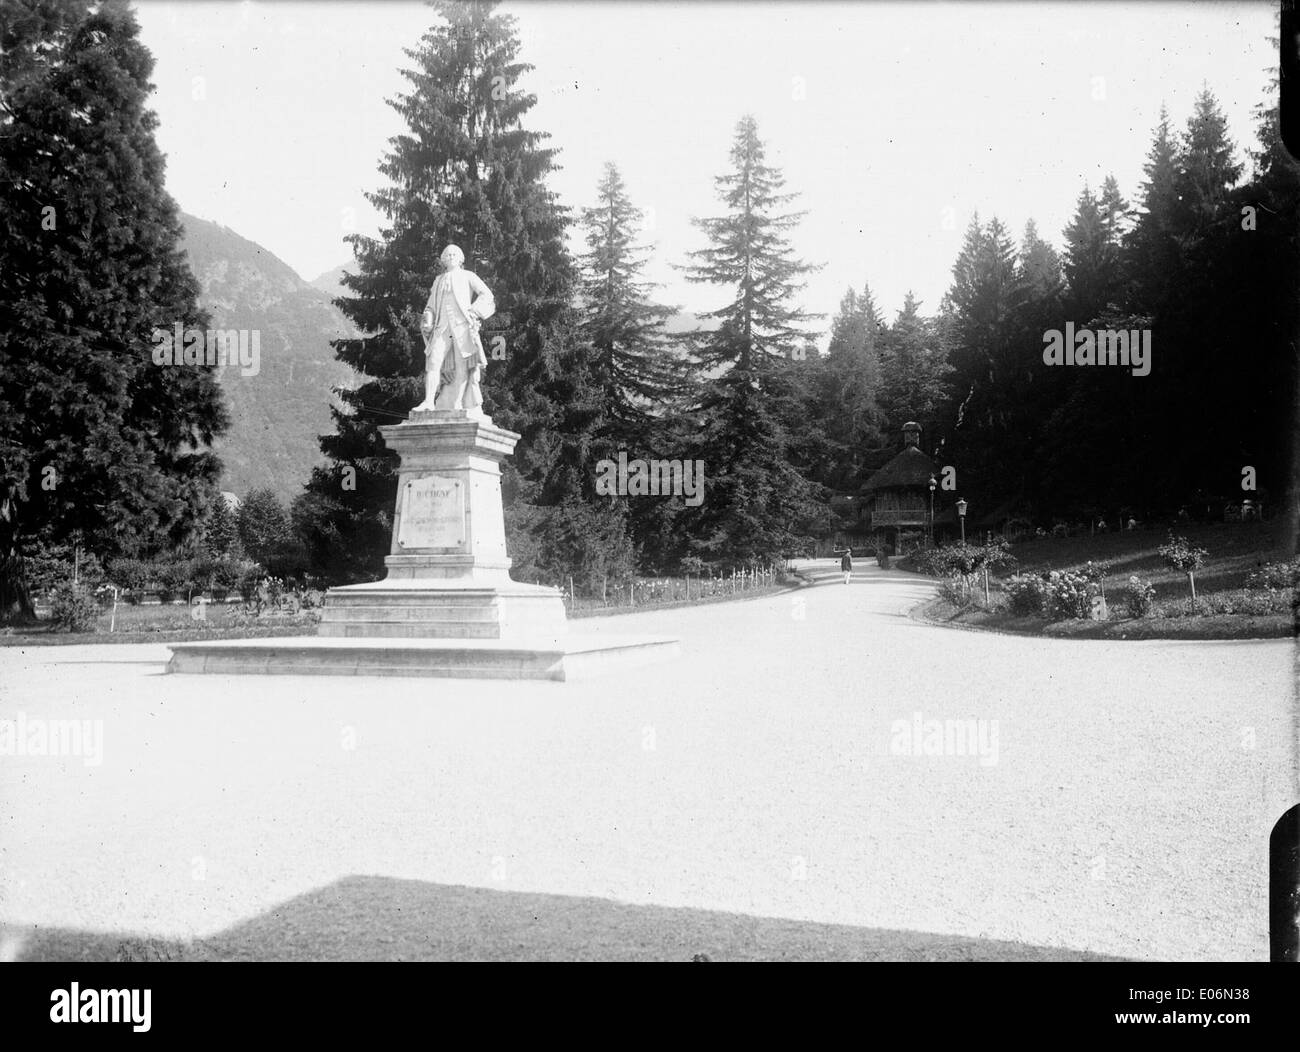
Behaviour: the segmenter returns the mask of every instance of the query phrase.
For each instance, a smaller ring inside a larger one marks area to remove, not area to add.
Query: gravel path
[[[683,639],[682,659],[621,676],[571,684],[162,675],[165,646],[0,649],[0,718],[103,720],[103,763],[89,767],[81,757],[0,756],[0,956],[23,956],[33,927],[177,938],[225,934],[346,878],[377,876],[506,892],[569,896],[892,931],[901,958],[936,934],[1143,959],[1267,959],[1267,833],[1296,795],[1290,641],[1125,642],[1043,640],[946,629],[911,621],[905,611],[931,593],[929,581],[863,566],[847,588],[827,561],[817,586],[751,601],[573,622],[575,633],[666,633]],[[974,720],[982,755],[955,755],[955,742],[930,738],[929,720]],[[944,755],[911,755],[913,743],[944,746]],[[782,954],[779,939],[758,956]]]

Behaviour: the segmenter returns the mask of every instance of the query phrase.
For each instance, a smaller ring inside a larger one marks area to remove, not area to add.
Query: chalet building
[[[901,555],[926,543],[929,537],[931,500],[930,479],[937,476],[938,465],[919,449],[920,426],[913,421],[903,426],[904,449],[881,468],[864,484],[861,495],[863,515],[877,550],[890,555]]]

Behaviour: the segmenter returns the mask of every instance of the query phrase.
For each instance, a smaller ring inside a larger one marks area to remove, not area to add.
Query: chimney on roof
[[[913,421],[910,421],[904,424],[903,429],[905,448],[914,447],[919,447],[920,425]]]

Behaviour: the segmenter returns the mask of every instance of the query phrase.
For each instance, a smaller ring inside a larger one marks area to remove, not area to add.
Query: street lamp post
[[[967,502],[963,499],[959,499],[956,503],[956,510],[959,520],[961,531],[961,543],[965,545],[965,519],[967,508]]]
[[[934,496],[937,485],[937,480],[932,474],[928,481],[930,497],[930,540],[931,548],[934,548],[935,542]]]

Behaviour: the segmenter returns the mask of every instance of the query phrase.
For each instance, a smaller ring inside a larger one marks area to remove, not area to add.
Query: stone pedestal
[[[471,410],[438,410],[413,414],[405,423],[381,428],[386,444],[401,457],[392,541],[385,581],[337,588],[328,591],[319,636],[507,640],[557,638],[566,631],[562,594],[555,588],[517,583],[510,579],[500,486],[500,463],[512,453],[519,436],[492,423],[490,419]]]
[[[401,458],[392,542],[385,581],[329,589],[316,637],[212,641],[173,644],[169,673],[410,676],[457,678],[568,680],[635,668],[679,655],[677,640],[659,637],[569,637],[561,593],[555,588],[518,583],[510,579],[500,487],[500,465],[520,438],[476,411],[438,410],[413,414],[404,424],[380,428],[386,442]]]

